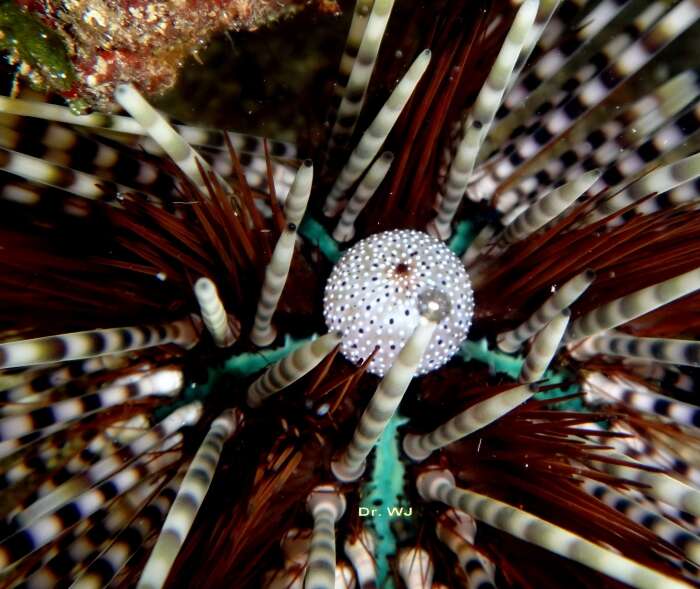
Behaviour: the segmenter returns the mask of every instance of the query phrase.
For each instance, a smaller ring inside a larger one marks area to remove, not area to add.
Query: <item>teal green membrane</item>
[[[398,428],[408,422],[407,418],[395,414],[390,420],[377,445],[370,480],[363,486],[361,506],[378,510],[374,517],[367,517],[368,525],[375,533],[377,540],[375,559],[377,570],[377,586],[386,589],[394,589],[395,585],[390,573],[389,558],[396,554],[397,542],[391,524],[393,520],[386,508],[409,507],[405,499],[404,487],[405,483],[405,467],[400,457]]]
[[[333,239],[322,225],[311,217],[307,216],[302,222],[299,229],[299,233],[311,243],[319,248],[319,249],[328,260],[334,263],[338,262],[342,255],[338,243]]]

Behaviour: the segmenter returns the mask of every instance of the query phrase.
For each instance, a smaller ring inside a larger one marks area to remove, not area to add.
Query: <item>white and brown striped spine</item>
[[[93,330],[4,343],[0,343],[0,369],[28,366],[74,360],[153,347],[173,343],[188,349],[194,346],[199,339],[198,330],[190,318],[186,318],[168,323]]]
[[[687,157],[658,168],[654,169],[631,184],[607,200],[603,201],[584,219],[584,223],[591,223],[615,213],[653,193],[663,193],[700,176],[700,154],[694,154]]]
[[[568,33],[575,38],[576,42],[546,47],[547,43],[540,43],[540,49],[544,51],[506,96],[502,107],[503,115],[494,125],[485,147],[490,151],[514,136],[514,131],[528,119],[544,101],[548,100],[557,89],[564,85],[568,73],[576,70],[598,50],[599,45],[590,41],[614,20],[627,0],[605,0],[600,3],[578,23],[570,23]],[[608,39],[613,38],[617,32],[611,29]],[[619,19],[624,25],[630,21],[627,17]],[[556,28],[556,23],[545,32]],[[554,21],[559,20],[555,13]]]
[[[66,530],[91,515],[114,499],[129,491],[149,477],[157,476],[180,459],[180,452],[172,451],[161,455],[153,459],[140,460],[133,465],[122,470],[92,489],[83,493],[54,511],[41,516],[22,529],[7,537],[0,544],[0,570],[5,568],[36,550],[46,546]]]
[[[439,501],[468,514],[476,519],[516,537],[586,566],[639,589],[656,589],[660,587],[678,589],[690,589],[690,585],[684,582],[632,560],[523,510],[493,498],[456,487],[454,477],[447,470],[431,470],[420,475],[417,484],[421,496],[427,501]]]
[[[202,415],[202,404],[197,401],[177,409],[149,431],[138,437],[132,442],[98,461],[85,470],[52,489],[17,515],[16,522],[21,526],[26,525],[41,515],[54,510],[71,498],[98,484],[105,479],[113,475],[120,469],[158,447],[165,440],[184,427],[195,424]]]
[[[588,191],[600,176],[600,172],[595,170],[584,173],[576,179],[550,192],[531,205],[509,224],[497,241],[497,245],[507,246],[522,240],[539,230],[562,213]]]
[[[567,131],[582,115],[598,105],[615,88],[640,70],[672,40],[688,29],[697,19],[700,14],[700,8],[696,0],[683,0],[671,8],[660,20],[652,19],[649,23],[654,25],[644,31],[644,35],[616,56],[616,60],[596,76],[585,83],[561,106],[549,112],[543,117],[541,125],[533,125],[532,133],[519,138],[506,148],[510,154],[499,162],[497,167],[492,170],[488,182],[496,187],[525,162],[529,162],[546,145],[554,138]]]
[[[10,114],[41,119],[97,130],[137,136],[143,136],[146,132],[136,119],[128,116],[107,114],[95,112],[83,115],[75,115],[69,107],[41,102],[11,98],[0,96],[0,112]],[[237,152],[264,155],[263,138],[251,135],[184,125],[175,125],[175,128],[185,141],[191,144],[213,148],[221,148],[227,146],[223,135],[227,135]],[[291,159],[296,156],[296,149],[293,144],[274,140],[267,140],[271,155]],[[163,154],[163,148],[154,142],[143,141],[141,145],[148,153]]]
[[[111,504],[106,516],[97,512],[76,526],[48,551],[43,558],[41,567],[27,578],[16,589],[42,589],[60,584],[62,580],[73,577],[93,554],[98,552],[126,527],[153,494],[157,492],[162,482],[161,478],[155,478],[138,485]]]
[[[349,73],[346,84],[342,91],[340,104],[336,115],[336,119],[329,138],[328,149],[331,154],[339,147],[346,145],[355,128],[360,113],[364,104],[368,87],[383,38],[393,8],[394,0],[374,0],[369,16],[365,24],[363,34]],[[361,1],[357,3],[353,21],[364,3]]]
[[[428,232],[446,241],[452,234],[451,223],[461,203],[472,175],[483,141],[488,132],[500,105],[517,60],[535,19],[539,4],[538,0],[525,0],[520,7],[514,21],[485,83],[478,95],[466,122],[464,134],[448,171],[444,193],[439,200],[437,216],[428,226]]]
[[[332,235],[335,240],[341,242],[346,242],[352,240],[355,234],[355,221],[362,211],[386,176],[393,160],[393,153],[389,152],[384,152],[375,161],[360,182],[351,198],[345,207]]]
[[[556,316],[571,305],[582,295],[595,279],[595,272],[589,269],[575,276],[566,282],[551,295],[542,306],[535,311],[531,317],[515,329],[498,335],[497,340],[498,347],[505,352],[513,353],[517,351],[526,340],[539,331]]]
[[[163,526],[157,541],[145,566],[137,586],[141,589],[159,588],[164,585],[173,563],[188,535],[195,518],[207,493],[217,467],[224,444],[243,424],[243,414],[235,408],[223,412],[212,424],[203,442],[192,460]]]
[[[308,566],[304,581],[304,589],[334,589],[336,578],[335,523],[341,518],[345,511],[346,505],[345,497],[332,485],[322,485],[314,489],[307,499],[307,508],[313,519],[314,523],[309,552]]]
[[[570,312],[568,308],[557,315],[534,337],[529,351],[526,357],[519,376],[519,382],[531,383],[541,379],[557,353],[562,341],[569,322]]]
[[[347,449],[330,465],[334,474],[340,481],[353,481],[360,477],[364,471],[367,458],[376,444],[389,421],[396,411],[410,383],[439,323],[450,312],[451,304],[442,293],[437,293],[430,300],[427,311],[422,312],[417,326],[400,351],[398,355],[378,386],[361,418]]]
[[[610,356],[618,356],[638,360],[696,367],[700,366],[700,342],[693,340],[687,340],[632,336],[621,333],[603,333],[591,337],[584,340],[577,345],[574,352],[577,357],[589,357],[598,354],[604,354]]]
[[[431,52],[427,49],[420,53],[396,87],[369,127],[364,133],[337,178],[326,199],[324,206],[324,215],[333,217],[339,210],[345,193],[360,177],[370,165],[380,150],[398,118],[421,79],[426,70],[431,58]]]
[[[284,208],[284,215],[287,223],[296,225],[298,227],[301,223],[305,215],[312,188],[314,173],[313,160],[305,159],[297,171],[285,201]]]
[[[27,382],[0,391],[0,403],[11,403],[21,401],[26,398],[43,393],[64,385],[75,379],[107,370],[117,370],[128,364],[128,359],[116,356],[101,356],[72,363],[41,372]]]
[[[229,347],[234,344],[240,334],[240,324],[235,318],[229,317],[221,300],[215,283],[206,276],[198,279],[194,286],[194,292],[200,308],[202,320],[216,345],[221,348]]]
[[[270,261],[267,266],[255,317],[254,324],[250,336],[251,342],[260,347],[268,346],[275,340],[277,332],[272,323],[272,318],[275,312],[286,282],[294,253],[297,234],[297,226],[290,222],[280,235]]]
[[[463,512],[455,510],[448,510],[438,520],[436,528],[436,535],[455,555],[467,578],[467,589],[495,589],[495,565],[485,556],[474,548],[474,540],[476,532],[476,523],[472,517]]]
[[[109,545],[92,560],[84,570],[77,575],[72,586],[75,589],[99,589],[109,584],[134,554],[139,550],[150,535],[161,527],[166,516],[172,505],[185,473],[182,469],[167,485],[156,498],[147,505],[130,524],[119,533]]]
[[[491,224],[486,224],[479,232],[469,246],[461,258],[465,266],[468,268],[475,263],[484,250],[487,245],[496,234],[497,230],[495,226]]]
[[[67,192],[89,200],[99,200],[108,202],[115,201],[121,193],[134,192],[127,187],[101,178],[97,176],[59,165],[43,159],[0,147],[0,169],[24,179],[41,184],[62,189]],[[152,196],[151,200],[158,200]]]
[[[173,396],[179,392],[183,385],[183,376],[181,371],[176,369],[162,369],[142,376],[134,382],[124,385],[108,386],[95,393],[76,398],[58,402],[46,407],[29,411],[28,413],[8,416],[0,419],[0,442],[17,439],[31,432],[47,429],[54,425],[79,417],[87,412],[102,409],[120,404],[129,399],[151,395],[160,396]]]
[[[592,372],[587,374],[583,384],[583,390],[595,399],[618,402],[644,413],[670,418],[677,423],[694,427],[700,427],[700,408],[694,405],[676,400],[670,397],[653,392],[646,386],[628,381],[622,381],[616,378],[610,379],[600,373]]]
[[[497,420],[531,398],[535,392],[528,385],[521,385],[493,396],[470,407],[428,434],[406,434],[403,441],[403,448],[406,454],[414,461],[422,461],[435,451],[459,440],[483,428]]]
[[[602,461],[593,460],[594,464],[606,472],[620,478],[640,483],[645,486],[642,493],[646,496],[677,508],[696,517],[700,517],[700,491],[664,473],[652,472],[630,466]],[[634,463],[638,462],[620,453],[611,450],[605,452],[605,456],[619,460]]]
[[[159,145],[190,180],[206,194],[205,182],[200,173],[197,164],[198,160],[206,172],[212,171],[209,166],[168,122],[164,117],[157,112],[131,84],[120,84],[115,88],[114,98],[138,123],[149,136]],[[222,187],[228,187],[227,181],[216,175]]]
[[[319,364],[340,342],[340,333],[329,333],[304,344],[270,367],[249,386],[247,394],[247,404],[252,407],[258,407],[264,400],[300,379]]]
[[[649,529],[661,538],[682,550],[687,558],[700,566],[700,538],[656,511],[639,503],[629,496],[615,490],[611,487],[600,482],[591,480],[585,480],[582,485],[583,490],[590,494],[636,523]]]
[[[700,267],[651,286],[639,290],[602,305],[578,318],[571,324],[568,334],[568,341],[574,341],[596,334],[623,324],[693,292],[700,288]]]

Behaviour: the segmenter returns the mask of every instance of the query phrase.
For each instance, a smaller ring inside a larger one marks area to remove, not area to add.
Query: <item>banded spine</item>
[[[229,317],[219,296],[215,283],[210,278],[202,277],[194,284],[194,290],[200,309],[203,322],[217,346],[223,348],[232,346],[240,334],[240,323],[236,320]],[[235,330],[231,328],[233,323]]]
[[[344,514],[346,507],[345,497],[332,485],[323,485],[314,489],[307,499],[307,509],[313,518],[314,523],[309,552],[307,573],[304,578],[304,589],[333,589],[336,585],[336,577],[335,524]]]
[[[174,464],[180,457],[179,451],[171,451],[151,460],[142,460],[135,464],[122,470],[92,489],[83,493],[53,512],[44,514],[20,530],[10,535],[0,542],[0,567],[4,568],[50,543],[67,529],[88,517],[109,502],[132,489],[146,478],[156,476]]]
[[[515,329],[498,335],[497,340],[498,347],[505,352],[513,353],[517,351],[526,340],[539,331],[556,316],[571,305],[582,295],[595,279],[595,272],[589,269],[567,281],[548,298],[544,304],[535,311],[531,317]]]
[[[277,332],[271,322],[288,277],[289,271],[294,253],[297,234],[297,226],[290,222],[280,235],[267,267],[253,326],[250,336],[251,342],[260,347],[270,345],[276,337]]]
[[[32,410],[24,414],[12,415],[0,419],[0,442],[17,439],[31,432],[45,430],[56,424],[68,421],[79,417],[86,412],[102,409],[120,404],[131,398],[153,395],[158,396],[173,396],[179,392],[183,385],[183,376],[181,370],[171,369],[162,369],[142,376],[134,382],[129,384],[108,386],[98,392],[73,399],[58,402],[44,408]]]
[[[103,550],[81,571],[76,575],[72,588],[77,589],[99,589],[109,584],[134,554],[141,548],[143,544],[152,533],[160,528],[173,503],[175,496],[184,476],[182,469],[145,508],[139,512],[136,518],[117,534],[113,541]]]
[[[71,498],[98,484],[134,461],[152,451],[168,438],[184,427],[192,425],[198,421],[202,413],[202,405],[198,402],[194,402],[176,410],[149,431],[138,437],[134,441],[99,460],[84,471],[72,477],[67,481],[59,485],[17,514],[15,520],[19,526],[25,526],[41,515],[55,510]]]
[[[5,369],[89,358],[106,354],[111,354],[143,349],[173,343],[188,349],[193,347],[198,341],[198,330],[191,319],[184,319],[166,323],[154,325],[135,326],[92,330],[4,343],[0,344],[0,369]]]
[[[328,150],[332,151],[345,145],[354,131],[357,120],[364,104],[369,83],[372,75],[379,50],[393,8],[394,0],[374,0],[369,16],[365,23],[363,34],[349,73],[347,81],[341,95],[341,100],[330,136]],[[354,18],[363,7],[364,2],[357,2]]]
[[[700,427],[700,408],[653,392],[645,386],[629,382],[625,382],[618,379],[610,379],[599,373],[594,372],[587,375],[583,384],[584,390],[595,399],[611,399],[643,412],[671,418],[677,423],[696,427]]]
[[[115,99],[133,118],[143,129],[168,155],[189,179],[206,194],[206,187],[197,165],[197,160],[206,172],[210,171],[209,165],[200,158],[193,149],[177,131],[170,126],[166,119],[155,110],[131,84],[119,84],[116,88],[114,95]],[[229,187],[223,178],[217,177],[222,187]]]
[[[435,296],[429,302],[426,310],[422,311],[419,323],[402,348],[377,388],[368,406],[363,413],[348,447],[331,465],[334,474],[340,481],[352,481],[360,477],[364,471],[367,458],[399,405],[428,347],[439,322],[449,314],[451,305],[447,299]]]
[[[531,205],[507,225],[497,243],[508,245],[522,240],[536,232],[561,214],[590,189],[600,176],[600,171],[591,171],[585,173],[578,178],[550,192]]]
[[[378,153],[425,72],[430,61],[431,51],[426,49],[417,57],[402,78],[378,114],[360,139],[332,187],[326,199],[324,206],[324,215],[333,217],[341,207],[341,201],[346,191],[356,182],[369,166]]]
[[[393,153],[389,152],[384,152],[376,159],[360,182],[351,198],[345,207],[332,235],[335,240],[341,242],[346,242],[352,240],[355,234],[355,221],[374,194],[378,187],[382,183],[388,172],[394,157]]]
[[[340,343],[340,333],[329,333],[303,345],[270,367],[249,386],[247,394],[247,404],[252,407],[259,407],[264,400],[297,381],[314,368]]]
[[[179,552],[189,532],[214,476],[224,444],[243,425],[243,415],[237,410],[233,409],[225,411],[215,419],[191,463],[166,518],[157,541],[145,566],[137,585],[138,589],[157,588],[162,587]]]
[[[589,312],[578,318],[571,324],[568,334],[569,341],[575,341],[604,331],[618,326],[693,292],[700,288],[700,269],[695,269],[653,285],[639,290],[609,302]]]
[[[436,528],[437,537],[442,542],[454,553],[467,578],[466,589],[495,589],[495,566],[487,557],[475,549],[473,545],[476,532],[476,524],[472,517],[460,511],[451,510],[444,513],[438,520]]]
[[[680,340],[646,337],[637,337],[615,332],[609,333],[605,332],[586,339],[579,343],[573,351],[577,357],[585,357],[600,354],[611,356],[620,356],[637,360],[649,361],[688,366],[700,366],[700,342],[693,340]]]
[[[521,371],[519,377],[520,382],[534,382],[541,379],[555,356],[559,348],[569,323],[570,311],[565,309],[553,318],[534,338],[530,349],[526,357]]]
[[[457,441],[489,425],[528,400],[533,397],[533,391],[529,385],[521,385],[495,395],[468,408],[430,433],[421,435],[413,434],[407,434],[403,441],[403,448],[406,454],[414,461],[421,461],[425,459],[433,452]]]
[[[452,233],[451,224],[467,189],[484,139],[488,132],[500,105],[514,67],[536,15],[539,4],[538,0],[525,0],[519,9],[514,21],[485,83],[478,95],[465,124],[465,131],[457,149],[456,155],[448,170],[445,189],[437,207],[437,218],[428,225],[428,232],[444,240],[449,238]]]
[[[521,539],[586,566],[639,589],[654,589],[662,586],[675,589],[689,589],[690,585],[680,580],[636,562],[523,510],[493,498],[456,487],[454,477],[448,471],[432,470],[419,475],[417,485],[421,496],[428,501],[439,501],[468,514],[476,519]]]

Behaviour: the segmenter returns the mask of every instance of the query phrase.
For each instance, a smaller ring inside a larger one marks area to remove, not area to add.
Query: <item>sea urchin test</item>
[[[440,320],[430,344],[417,369],[417,374],[424,374],[440,367],[454,355],[467,335],[473,315],[473,296],[469,277],[459,259],[440,241],[423,232],[412,230],[394,230],[373,235],[361,241],[347,251],[334,268],[326,286],[324,298],[324,316],[329,329],[342,332],[341,353],[354,363],[360,363],[379,347],[367,370],[382,377],[419,323],[421,316],[429,316],[436,299],[444,299],[439,306],[446,315]]]

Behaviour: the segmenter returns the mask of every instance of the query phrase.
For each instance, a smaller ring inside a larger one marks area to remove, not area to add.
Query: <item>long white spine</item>
[[[700,152],[664,166],[655,169],[640,178],[609,199],[604,201],[584,219],[585,223],[591,223],[614,213],[652,193],[661,194],[700,176]]]
[[[116,88],[114,95],[115,99],[139,124],[148,135],[159,145],[190,180],[199,188],[204,188],[205,184],[197,166],[198,158],[205,171],[210,171],[209,166],[168,122],[165,118],[152,107],[132,84],[119,84]],[[218,177],[219,181],[223,187],[229,186],[222,178]]]
[[[215,420],[192,461],[162,528],[157,541],[145,566],[137,586],[140,589],[153,589],[162,587],[179,552],[190,531],[191,527],[211,484],[225,442],[235,433],[242,423],[242,415],[236,410],[227,410]]]
[[[296,173],[292,184],[284,204],[284,213],[287,223],[293,224],[297,226],[301,224],[303,218],[306,211],[311,192],[314,174],[313,162],[309,159],[303,161]]]
[[[404,437],[403,446],[405,452],[412,459],[417,461],[424,460],[434,451],[453,443],[475,432],[492,423],[525,402],[533,396],[533,392],[528,385],[521,385],[493,396],[470,407],[431,432],[423,435],[408,434]]]
[[[601,306],[576,319],[571,325],[568,336],[569,341],[576,340],[599,333],[608,329],[616,327],[695,291],[700,288],[700,267],[664,281],[629,294]]]
[[[558,314],[571,305],[582,295],[595,279],[595,273],[591,270],[586,270],[566,282],[527,320],[515,329],[498,335],[497,339],[498,347],[504,351],[510,353],[516,352],[524,342],[536,333]]]
[[[520,382],[529,383],[537,381],[542,378],[558,350],[569,322],[570,311],[567,308],[551,320],[534,338],[531,347],[523,365],[519,378]]]
[[[393,160],[394,155],[390,152],[384,152],[372,165],[363,178],[345,208],[334,230],[332,235],[335,240],[341,242],[346,242],[352,239],[355,234],[355,229],[354,224],[357,218],[362,211],[386,176]]]
[[[259,347],[270,345],[276,337],[277,331],[272,325],[272,319],[288,277],[289,271],[294,253],[297,234],[297,226],[291,222],[280,235],[267,267],[254,322],[250,337],[251,341]]]
[[[430,61],[431,54],[429,50],[424,50],[414,61],[358,143],[331,189],[324,206],[324,212],[328,217],[336,214],[342,197],[369,166],[381,148],[410,97],[420,81]]]
[[[378,386],[367,408],[362,415],[349,446],[337,460],[332,463],[332,471],[340,481],[356,480],[364,472],[366,459],[374,447],[389,421],[394,414],[404,395],[430,342],[438,323],[422,316],[418,325],[399,353],[396,359]]]
[[[577,357],[588,357],[598,354],[617,356],[670,364],[700,367],[700,342],[693,340],[635,337],[620,333],[603,333],[588,338],[576,346],[573,352]]]
[[[330,149],[332,149],[336,138],[340,136],[347,137],[353,133],[360,112],[364,104],[367,90],[384,34],[393,8],[394,0],[375,0],[365,26],[362,38],[344,90],[330,139]]]
[[[257,379],[250,386],[247,393],[247,404],[252,407],[258,407],[264,400],[298,380],[319,364],[340,342],[340,333],[329,333],[303,345],[270,367]]]
[[[223,304],[219,296],[217,288],[214,282],[210,278],[202,277],[195,284],[194,289],[195,295],[199,304],[203,322],[217,346],[223,348],[231,346],[236,340],[236,336],[231,328],[230,321]]]
[[[342,516],[346,507],[345,497],[333,486],[327,484],[314,489],[307,501],[307,507],[314,520],[314,524],[309,552],[308,567],[304,582],[304,589],[334,589],[336,578],[335,524]]]
[[[577,562],[638,589],[690,589],[690,585],[636,562],[523,510],[493,498],[455,487],[455,478],[447,471],[429,471],[419,476],[417,485],[421,496],[428,501],[439,501],[463,511],[476,519],[525,541]]]
[[[517,242],[534,233],[561,214],[594,184],[600,177],[600,171],[590,171],[583,174],[574,180],[550,192],[531,205],[525,210],[506,227],[499,241],[505,245]]]
[[[188,348],[194,347],[198,340],[198,331],[189,318],[165,324],[92,330],[19,341],[0,343],[0,369],[4,369],[89,358],[106,354],[136,350],[172,343]]]
[[[525,0],[520,7],[514,21],[485,83],[479,93],[465,125],[466,131],[457,149],[456,155],[449,168],[445,190],[439,203],[437,218],[428,225],[428,232],[444,241],[452,235],[451,223],[461,203],[472,175],[482,143],[489,130],[507,87],[518,57],[525,43],[536,16],[539,4],[538,0]]]

